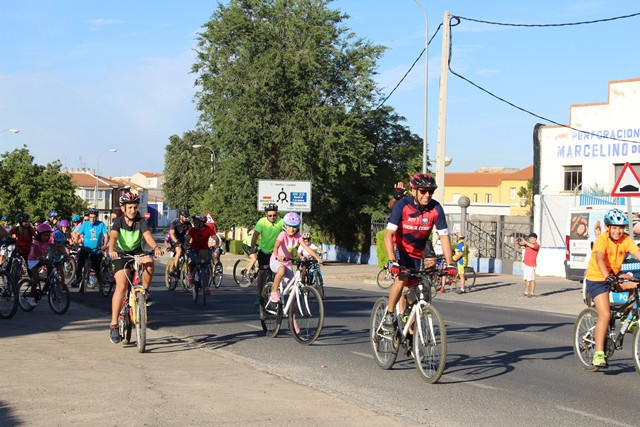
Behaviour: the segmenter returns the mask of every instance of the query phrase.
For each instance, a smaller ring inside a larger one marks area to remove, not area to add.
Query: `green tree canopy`
[[[32,219],[45,219],[48,212],[55,209],[61,217],[69,218],[73,212],[83,212],[86,208],[86,202],[79,197],[75,195],[75,187],[69,175],[61,173],[61,163],[56,161],[45,166],[34,164],[34,157],[30,155],[29,150],[25,147],[11,152],[6,152],[0,155],[0,183],[2,183],[2,190],[0,194],[0,212],[4,215],[9,215],[11,222],[15,221],[15,216],[22,211],[28,213]]]
[[[195,98],[200,113],[200,124],[208,135],[205,144],[215,152],[216,164],[213,176],[209,176],[210,188],[202,187],[200,177],[209,174],[209,168],[199,160],[209,157],[206,149],[193,164],[184,163],[194,159],[187,144],[181,144],[173,137],[167,151],[165,186],[178,185],[183,188],[166,190],[169,202],[173,207],[191,203],[199,210],[211,210],[225,228],[234,225],[251,225],[261,214],[255,209],[258,179],[307,180],[312,182],[312,212],[304,218],[336,243],[351,248],[359,248],[368,243],[371,215],[380,215],[386,208],[393,182],[404,177],[421,147],[420,139],[398,124],[402,119],[388,107],[373,109],[380,97],[373,78],[377,61],[384,49],[350,33],[342,23],[346,16],[328,8],[329,0],[230,0],[227,5],[220,5],[198,36],[197,59],[192,70],[197,75],[196,83],[200,89]],[[191,177],[201,197],[188,192],[187,177]]]

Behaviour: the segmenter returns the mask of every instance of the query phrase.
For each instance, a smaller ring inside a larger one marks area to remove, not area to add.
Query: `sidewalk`
[[[391,417],[360,406],[349,397],[331,395],[254,368],[249,364],[225,358],[160,331],[148,330],[147,354],[139,354],[134,347],[124,349],[108,342],[105,327],[106,314],[74,303],[66,315],[58,316],[51,312],[43,299],[34,313],[18,312],[14,319],[0,321],[0,353],[3,357],[0,403],[1,425],[120,425],[135,424],[158,425],[355,425],[382,426],[403,425]],[[452,293],[438,294],[435,300],[457,300],[547,311],[574,316],[585,307],[581,300],[579,284],[556,278],[539,278],[537,299],[521,298],[523,287],[521,277],[504,275],[479,275],[474,291],[464,295]],[[388,292],[375,285],[377,266],[329,263],[322,267],[326,286],[366,290],[384,295]],[[226,275],[230,275],[237,256],[227,254],[222,257]],[[296,396],[296,405],[280,396]],[[278,389],[278,397],[274,399],[272,391]]]

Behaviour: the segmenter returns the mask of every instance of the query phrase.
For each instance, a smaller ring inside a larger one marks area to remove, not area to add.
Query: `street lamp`
[[[215,153],[213,149],[205,145],[199,144],[195,144],[191,146],[194,148],[206,148],[210,150],[211,154],[211,160],[210,171],[212,175],[214,174],[215,170]]]
[[[428,17],[426,11],[422,5],[419,0],[415,0],[418,5],[422,10],[424,15],[425,23],[425,59],[424,82],[424,125],[423,130],[424,134],[423,137],[423,163],[422,172],[425,173],[427,172],[427,139],[428,117],[428,47]]]
[[[0,131],[0,132],[4,132],[9,131],[7,132],[17,133],[15,134],[19,133],[20,130],[18,129],[4,129]]]
[[[105,153],[108,152],[117,152],[117,148],[112,148],[99,153],[99,154],[97,158],[97,165],[95,177],[95,182],[94,203],[94,207],[97,208],[97,202],[98,182],[99,166],[100,156]]]

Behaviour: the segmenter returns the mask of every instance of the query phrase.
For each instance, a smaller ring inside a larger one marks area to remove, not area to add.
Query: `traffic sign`
[[[144,213],[144,218],[147,220],[151,218],[151,214],[149,212],[145,212],[147,213]]]
[[[308,181],[294,181],[258,180],[258,190],[257,209],[262,212],[265,206],[270,203],[275,203],[281,211],[311,212],[311,183]]]
[[[611,192],[611,196],[620,197],[640,197],[640,179],[629,162],[624,164],[624,165]]]

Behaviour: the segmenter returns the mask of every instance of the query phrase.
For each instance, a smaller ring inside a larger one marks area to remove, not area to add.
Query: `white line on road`
[[[455,376],[447,375],[446,374],[446,379],[450,379],[454,381],[470,385],[479,388],[484,389],[499,390],[499,388],[485,384],[475,381],[471,381],[467,379]]]
[[[247,324],[245,323],[244,325],[251,328],[259,330],[260,330],[264,329],[260,326],[253,324]]]
[[[353,354],[369,358],[373,359],[373,355],[359,352],[353,351],[350,352],[353,353]]]
[[[619,422],[610,419],[605,417],[601,417],[587,412],[581,411],[566,407],[562,406],[556,406],[556,408],[562,410],[589,418],[608,424],[612,424],[614,425],[627,427],[631,427],[632,425]]]

